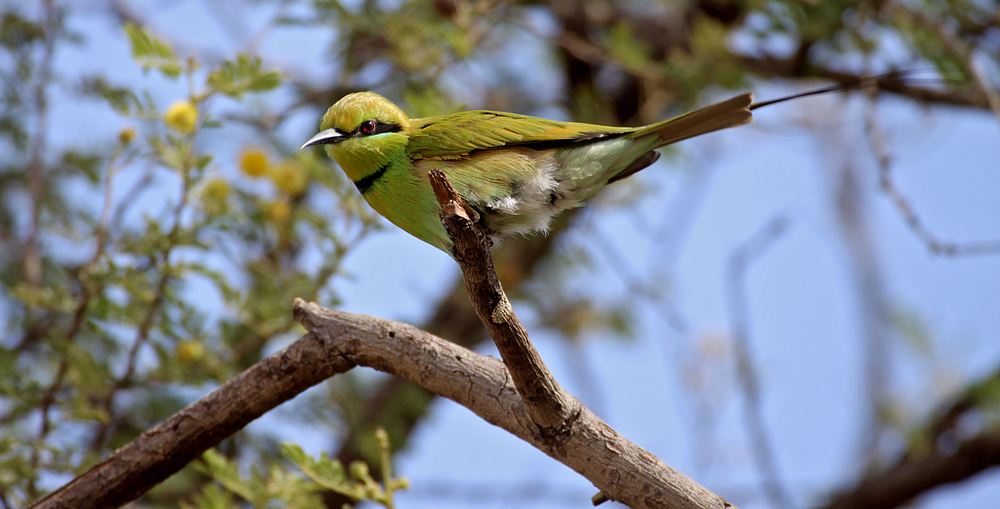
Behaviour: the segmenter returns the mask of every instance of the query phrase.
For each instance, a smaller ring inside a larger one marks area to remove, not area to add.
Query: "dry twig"
[[[874,106],[870,105],[866,114],[866,131],[868,140],[877,162],[880,188],[889,198],[907,226],[932,254],[948,256],[962,256],[1000,253],[1000,240],[988,241],[952,242],[942,240],[925,225],[908,199],[896,185],[892,171],[892,158],[882,130],[877,121]]]
[[[772,445],[764,422],[760,384],[750,345],[750,316],[746,293],[746,273],[751,264],[788,229],[790,221],[786,215],[782,214],[771,219],[747,241],[742,244],[730,255],[727,271],[727,301],[729,310],[737,376],[744,400],[744,424],[748,433],[753,457],[760,474],[762,492],[773,507],[785,508],[792,506],[791,499],[781,479]]]

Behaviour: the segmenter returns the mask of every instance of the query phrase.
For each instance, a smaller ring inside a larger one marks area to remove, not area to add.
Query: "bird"
[[[619,127],[550,120],[507,112],[475,110],[423,118],[410,118],[396,105],[377,93],[366,91],[348,94],[331,106],[322,117],[319,132],[303,144],[301,149],[322,144],[330,157],[335,160],[374,210],[413,236],[454,256],[452,241],[441,222],[440,207],[427,176],[431,169],[442,170],[458,193],[480,216],[479,222],[495,238],[534,231],[545,232],[553,217],[562,211],[579,206],[605,186],[628,177],[653,164],[660,156],[655,149],[697,136],[752,122],[752,109],[800,97],[857,87],[857,83],[841,84],[756,104],[750,91],[676,117],[641,127]]]

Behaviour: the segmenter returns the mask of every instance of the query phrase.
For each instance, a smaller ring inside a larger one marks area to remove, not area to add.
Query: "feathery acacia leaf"
[[[235,61],[226,61],[218,68],[210,73],[207,80],[209,86],[227,95],[240,99],[245,92],[260,92],[274,89],[282,83],[282,77],[280,73],[272,71],[261,72],[261,58],[240,54]]]
[[[132,23],[128,23],[124,27],[130,43],[133,58],[145,71],[154,68],[160,71],[169,78],[176,78],[182,71],[181,64],[170,45],[147,30]]]

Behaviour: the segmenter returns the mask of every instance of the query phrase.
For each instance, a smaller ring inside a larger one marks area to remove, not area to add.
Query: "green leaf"
[[[125,24],[125,30],[131,46],[132,55],[135,61],[145,70],[152,68],[157,69],[169,78],[176,78],[182,71],[181,64],[170,45],[141,27],[132,23]]]
[[[67,289],[61,286],[53,287],[37,287],[21,282],[8,291],[10,296],[28,306],[54,311],[65,312],[72,312],[75,308],[76,302]]]
[[[209,74],[207,81],[208,86],[217,91],[240,99],[245,92],[260,92],[273,89],[280,85],[283,76],[276,72],[261,72],[261,58],[240,54],[235,61],[227,61]]]
[[[59,170],[67,171],[68,174],[83,174],[90,181],[95,183],[99,181],[102,174],[104,160],[102,156],[95,154],[79,152],[79,151],[70,150],[63,153],[61,163]]]
[[[104,98],[117,113],[128,116],[145,117],[155,116],[155,106],[150,102],[143,103],[133,91],[125,87],[118,87],[107,82],[103,77],[98,76],[84,79],[81,86],[83,94],[96,96]]]
[[[968,392],[976,405],[989,409],[997,409],[1000,405],[1000,370],[993,373],[989,376],[977,382],[968,388]]]
[[[254,489],[240,476],[236,463],[229,460],[219,452],[213,449],[209,449],[202,456],[203,464],[196,466],[198,470],[209,475],[215,480],[228,490],[247,500],[251,500],[255,499]]]
[[[326,453],[321,454],[320,459],[315,459],[305,454],[299,446],[292,444],[281,444],[283,454],[292,461],[313,481],[324,488],[337,492],[357,500],[372,500],[389,508],[393,507],[392,493],[396,490],[409,488],[409,481],[402,478],[394,479],[389,468],[390,454],[388,434],[380,427],[376,432],[376,439],[382,452],[383,467],[382,472],[383,480],[386,484],[385,489],[372,477],[367,464],[361,461],[353,461],[346,470],[339,460],[330,458]]]
[[[0,135],[9,138],[10,142],[18,151],[22,151],[26,149],[28,145],[28,135],[21,118],[5,114],[0,115]]]
[[[45,31],[44,27],[12,12],[5,12],[0,20],[0,46],[12,49],[17,49],[45,38]]]
[[[324,488],[334,491],[357,500],[374,499],[377,493],[370,493],[365,482],[359,482],[355,477],[349,476],[342,463],[338,460],[330,458],[326,453],[322,453],[318,460],[306,455],[299,446],[292,444],[281,444],[283,454],[297,465],[305,475]],[[355,474],[359,474],[360,468],[354,466]]]
[[[207,484],[203,489],[201,493],[197,494],[193,497],[194,507],[198,509],[230,509],[237,506],[231,493],[214,484]],[[181,506],[193,507],[185,504]]]
[[[642,70],[650,67],[649,49],[645,43],[635,37],[630,26],[624,22],[619,22],[611,27],[609,31],[608,50],[616,61],[627,69]]]
[[[190,168],[189,163],[189,155],[191,150],[191,146],[186,139],[169,134],[164,138],[149,136],[148,141],[152,147],[154,155],[158,157],[164,166],[175,170],[182,171]]]
[[[87,391],[95,393],[104,389],[108,374],[87,349],[75,342],[66,344],[65,359],[68,365],[66,378],[77,391]],[[84,400],[79,404],[87,404]]]
[[[70,399],[69,415],[72,419],[83,422],[95,422],[106,423],[110,421],[110,416],[106,410],[98,405],[82,392],[74,392]]]
[[[203,170],[210,164],[214,156],[206,154],[207,155],[201,155],[196,157],[194,163],[194,167]]]

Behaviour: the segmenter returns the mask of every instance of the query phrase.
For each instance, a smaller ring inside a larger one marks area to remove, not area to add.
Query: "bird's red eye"
[[[369,120],[362,123],[360,127],[360,131],[365,134],[371,134],[376,129],[376,124],[374,120]]]

